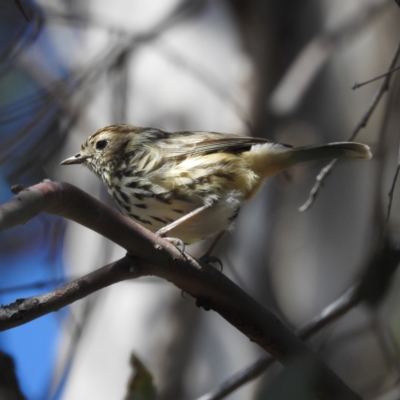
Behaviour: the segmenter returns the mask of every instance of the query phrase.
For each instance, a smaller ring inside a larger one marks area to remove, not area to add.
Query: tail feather
[[[274,144],[256,145],[250,150],[248,159],[251,160],[251,167],[265,178],[276,174],[299,163],[310,161],[325,159],[345,158],[362,159],[370,159],[372,156],[369,147],[363,144],[352,142],[338,142],[328,144],[307,146],[295,148],[290,148],[285,146]]]
[[[372,156],[369,147],[363,144],[352,142],[338,142],[328,144],[300,147],[292,149],[290,158],[289,159],[295,164],[303,162],[324,159],[346,158],[363,159],[370,159]]]

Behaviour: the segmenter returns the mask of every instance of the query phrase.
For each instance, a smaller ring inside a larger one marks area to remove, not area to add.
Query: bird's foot
[[[198,260],[201,266],[203,264],[210,266],[211,263],[215,263],[219,264],[220,268],[220,272],[222,272],[223,268],[223,264],[221,260],[217,257],[206,253],[205,255],[201,256]]]
[[[161,235],[158,236],[160,236],[165,240],[172,244],[183,254],[185,251],[185,244],[181,239],[177,238],[169,237],[165,237]]]

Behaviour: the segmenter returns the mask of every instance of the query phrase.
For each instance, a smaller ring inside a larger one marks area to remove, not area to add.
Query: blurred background
[[[32,185],[46,178],[69,182],[107,203],[113,204],[101,182],[82,166],[59,167],[62,160],[75,154],[88,136],[107,124],[124,123],[170,130],[208,130],[264,137],[296,146],[348,139],[368,108],[382,80],[351,91],[353,85],[387,71],[398,43],[400,10],[394,0],[215,0],[114,0],[52,0],[4,0],[0,2],[0,203],[12,198],[10,187],[15,184]],[[215,253],[224,263],[224,273],[294,330],[315,316],[361,277],[384,232],[397,244],[400,224],[400,191],[395,189],[390,220],[385,222],[389,191],[396,169],[399,144],[399,81],[395,73],[389,90],[356,140],[370,145],[376,157],[370,162],[342,161],[335,167],[311,208],[302,214],[297,210],[307,199],[323,163],[306,164],[269,180],[255,199],[243,207],[232,232],[224,236]],[[167,282],[152,277],[111,286],[61,311],[0,334],[0,367],[9,366],[12,357],[22,393],[29,400],[124,399],[131,370],[129,358],[133,351],[152,373],[161,400],[197,399],[258,358],[263,352],[217,314],[198,309],[191,298]],[[123,256],[124,250],[84,227],[52,215],[42,214],[26,224],[0,234],[0,301],[3,305],[21,298],[48,291]],[[394,274],[379,303],[359,305],[308,343],[356,392],[368,399],[398,399],[400,395],[400,315],[398,311],[400,276]],[[279,384],[274,398],[271,389],[282,370],[278,365],[226,398],[231,400],[279,398]],[[191,255],[200,256],[211,243],[203,243],[186,248]]]

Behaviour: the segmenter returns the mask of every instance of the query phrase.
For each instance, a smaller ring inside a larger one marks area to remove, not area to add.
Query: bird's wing
[[[164,156],[167,158],[176,158],[201,156],[208,154],[220,152],[239,153],[249,150],[253,145],[260,144],[271,143],[269,140],[265,139],[249,137],[243,137],[227,134],[211,132],[178,132],[173,134],[170,138],[164,141],[160,147]],[[282,145],[286,147],[291,147],[286,145]]]

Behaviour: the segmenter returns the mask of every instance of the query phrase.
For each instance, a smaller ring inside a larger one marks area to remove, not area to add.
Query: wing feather
[[[174,158],[193,157],[220,152],[239,153],[249,150],[253,145],[259,144],[272,143],[269,140],[260,138],[246,137],[242,137],[229,134],[210,132],[177,132],[172,134],[168,139],[162,140],[160,144],[163,154],[167,158]],[[292,146],[282,145],[286,147],[290,147]]]

